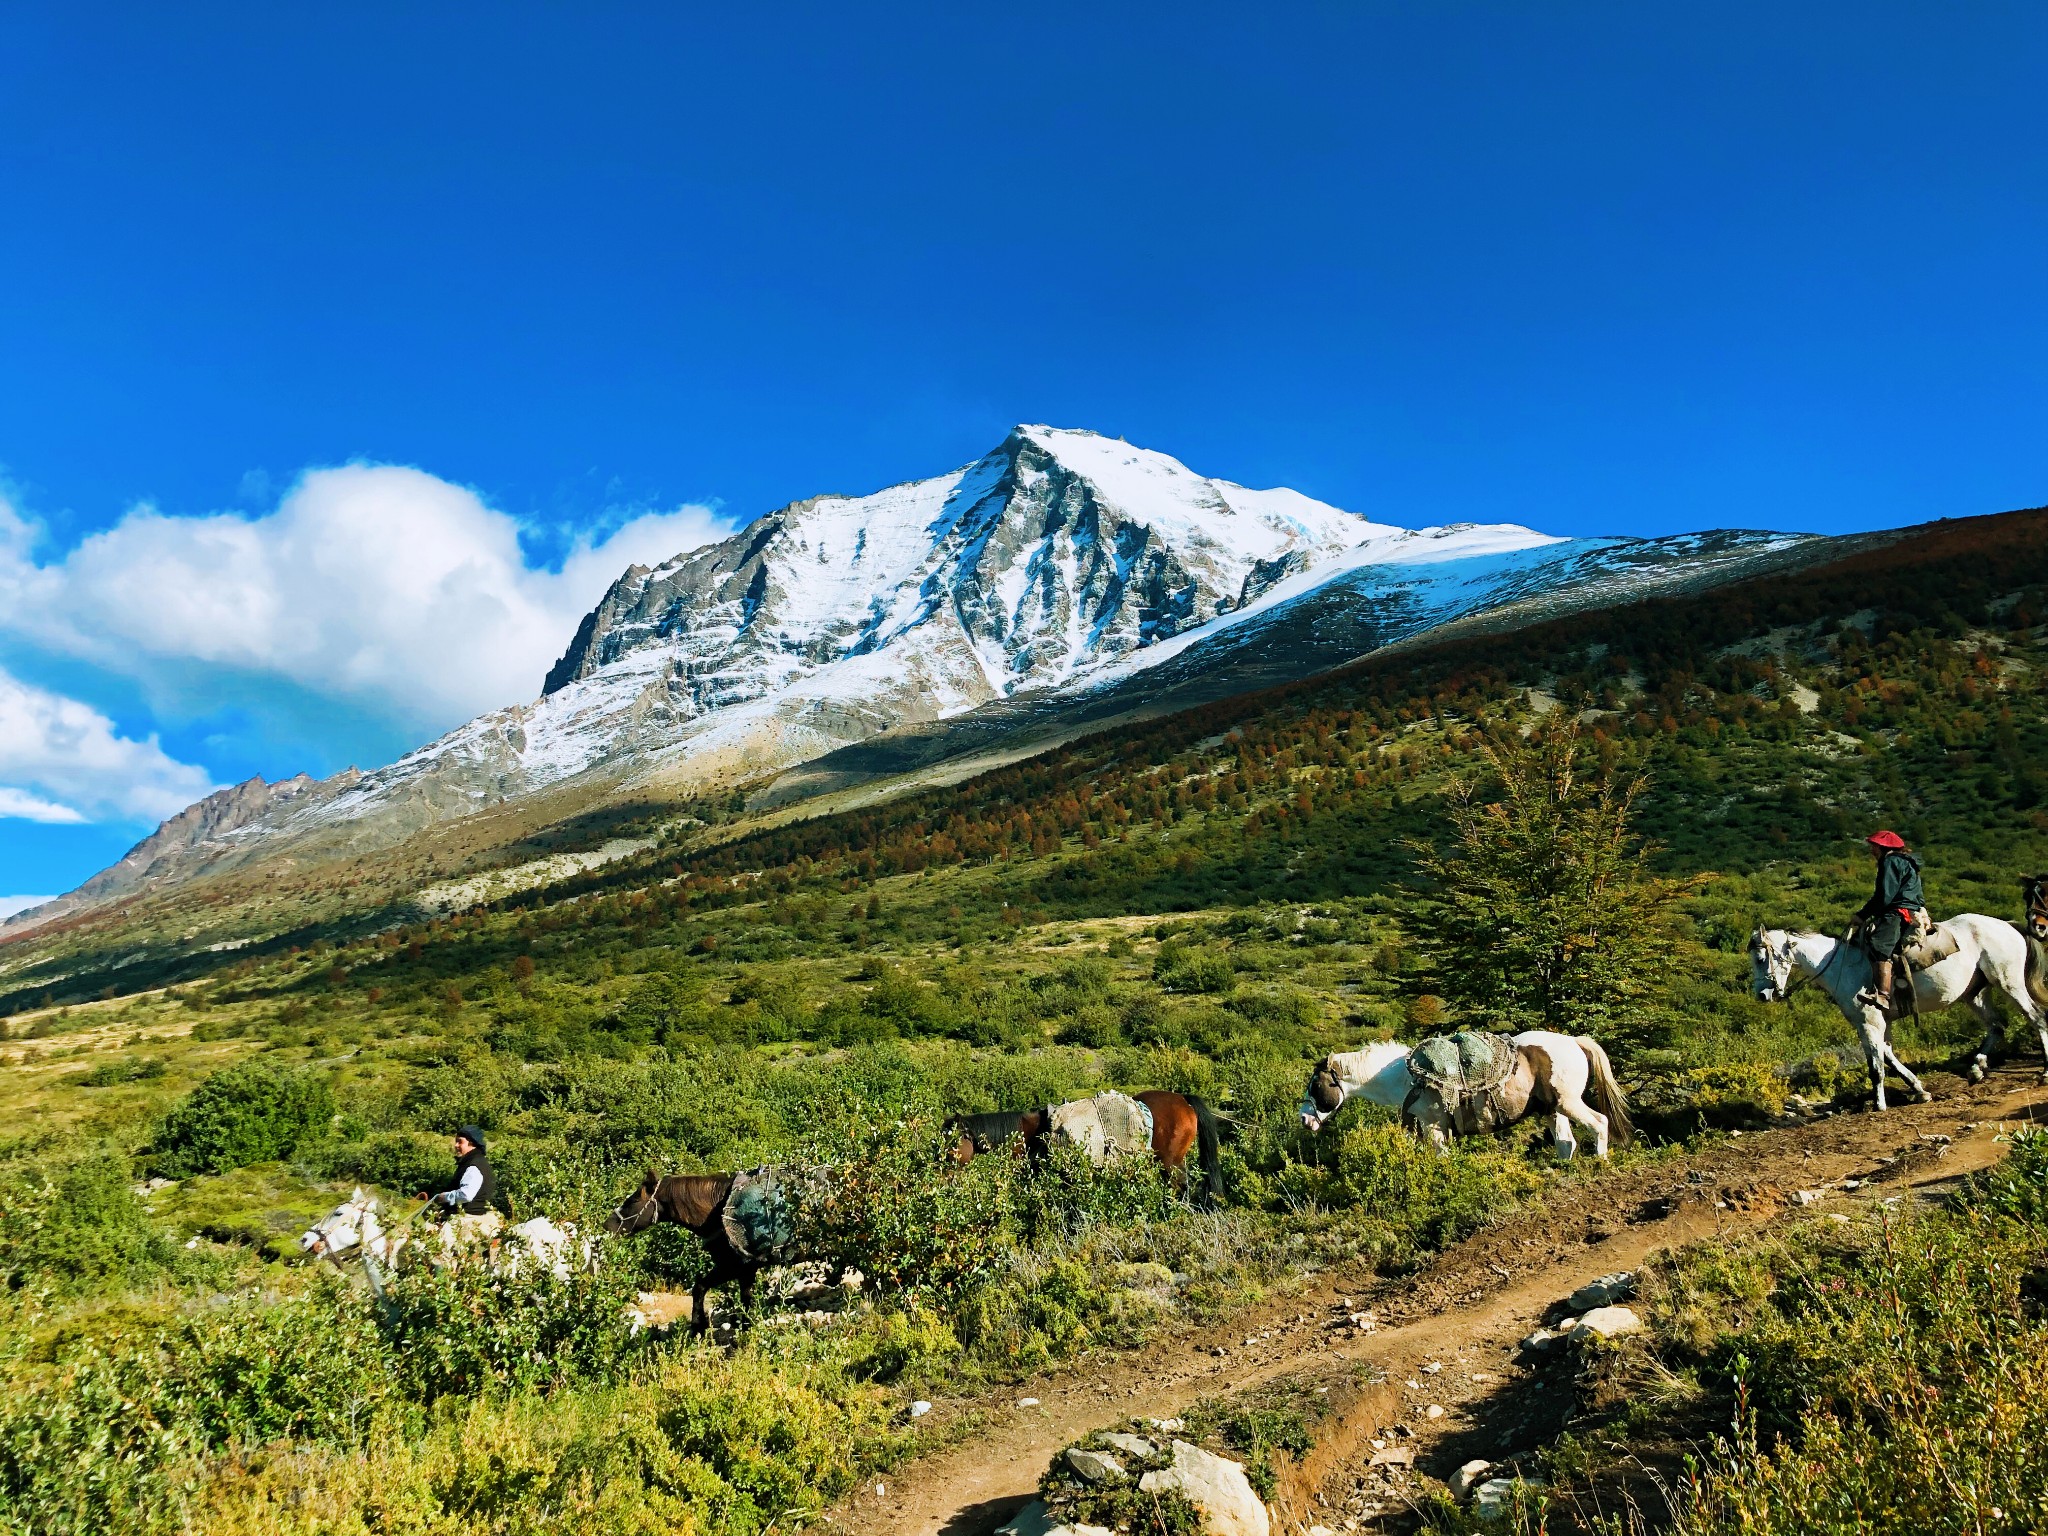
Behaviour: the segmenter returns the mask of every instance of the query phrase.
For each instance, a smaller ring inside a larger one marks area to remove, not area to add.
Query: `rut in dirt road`
[[[1542,1203],[1447,1250],[1417,1273],[1395,1281],[1336,1272],[1214,1328],[1156,1342],[1139,1357],[1095,1358],[978,1404],[992,1419],[962,1444],[913,1461],[827,1515],[833,1529],[873,1536],[986,1536],[1031,1497],[1052,1455],[1081,1436],[1131,1417],[1171,1417],[1202,1398],[1226,1395],[1293,1373],[1365,1363],[1385,1381],[1326,1422],[1321,1439],[1275,1497],[1282,1530],[1304,1521],[1324,1482],[1348,1462],[1375,1430],[1456,1384],[1484,1386],[1496,1370],[1473,1368],[1531,1329],[1554,1300],[1604,1272],[1637,1267],[1654,1251],[1760,1228],[1796,1205],[1796,1192],[1854,1178],[1883,1181],[1891,1191],[1945,1180],[1997,1160],[1997,1124],[2048,1117],[2048,1099],[2036,1072],[2012,1068],[1924,1103],[1873,1114],[1832,1115],[1803,1125],[1731,1138],[1699,1150],[1566,1184]],[[1451,1382],[1417,1374],[1425,1364],[1455,1359],[1462,1350],[1467,1361]],[[1364,1332],[1347,1323],[1352,1312],[1370,1312],[1376,1325]],[[1446,1403],[1445,1434],[1461,1427]]]

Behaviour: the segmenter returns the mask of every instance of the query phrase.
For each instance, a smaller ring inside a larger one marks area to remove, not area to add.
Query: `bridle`
[[[658,1200],[661,1181],[657,1180],[645,1193],[639,1192],[640,1198],[639,1206],[629,1217],[626,1213],[626,1202],[622,1203],[613,1213],[627,1233],[639,1231],[641,1224],[641,1219]]]

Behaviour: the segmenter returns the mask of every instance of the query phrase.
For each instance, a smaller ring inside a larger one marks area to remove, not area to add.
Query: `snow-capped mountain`
[[[992,452],[958,471],[856,497],[818,496],[767,514],[727,540],[625,572],[581,625],[534,702],[491,712],[385,768],[265,795],[239,788],[232,815],[190,813],[60,906],[83,904],[310,840],[350,853],[397,842],[430,825],[553,788],[589,784],[592,796],[650,783],[669,790],[753,781],[879,736],[985,738],[1052,711],[1096,715],[1136,698],[1233,692],[1322,669],[1443,624],[1522,605],[1590,606],[1670,584],[1732,579],[1806,540],[1790,535],[1719,533],[1674,540],[1564,540],[1511,524],[1402,529],[1282,489],[1256,490],[1199,475],[1171,457],[1089,432],[1020,425]],[[50,906],[16,920],[48,921]]]

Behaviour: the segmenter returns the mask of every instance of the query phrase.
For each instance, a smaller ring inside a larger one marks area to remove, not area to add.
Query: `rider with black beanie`
[[[487,1156],[483,1131],[472,1123],[457,1127],[454,1138],[457,1178],[455,1186],[434,1197],[440,1203],[466,1215],[482,1215],[492,1209],[496,1191],[495,1179]]]

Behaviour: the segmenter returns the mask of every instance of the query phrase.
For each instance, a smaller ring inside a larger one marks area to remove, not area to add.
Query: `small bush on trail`
[[[1206,1527],[1198,1508],[1178,1488],[1149,1493],[1138,1486],[1146,1472],[1170,1467],[1174,1458],[1166,1440],[1144,1421],[1132,1420],[1124,1428],[1154,1444],[1157,1452],[1149,1457],[1109,1446],[1097,1433],[1084,1438],[1075,1448],[1107,1451],[1125,1467],[1125,1480],[1100,1486],[1083,1480],[1070,1468],[1064,1449],[1055,1456],[1040,1482],[1040,1495],[1057,1525],[1089,1525],[1146,1536],[1201,1536]]]
[[[1322,1134],[1319,1165],[1289,1164],[1271,1181],[1276,1199],[1289,1207],[1312,1202],[1334,1210],[1353,1212],[1384,1231],[1384,1245],[1397,1252],[1444,1246],[1465,1236],[1541,1186],[1545,1177],[1509,1148],[1486,1139],[1459,1141],[1442,1154],[1384,1117]]]
[[[257,1057],[214,1073],[169,1112],[159,1128],[155,1143],[155,1165],[174,1177],[220,1172],[290,1157],[300,1144],[325,1128],[333,1113],[332,1097],[325,1078],[308,1070],[291,1070]]]

